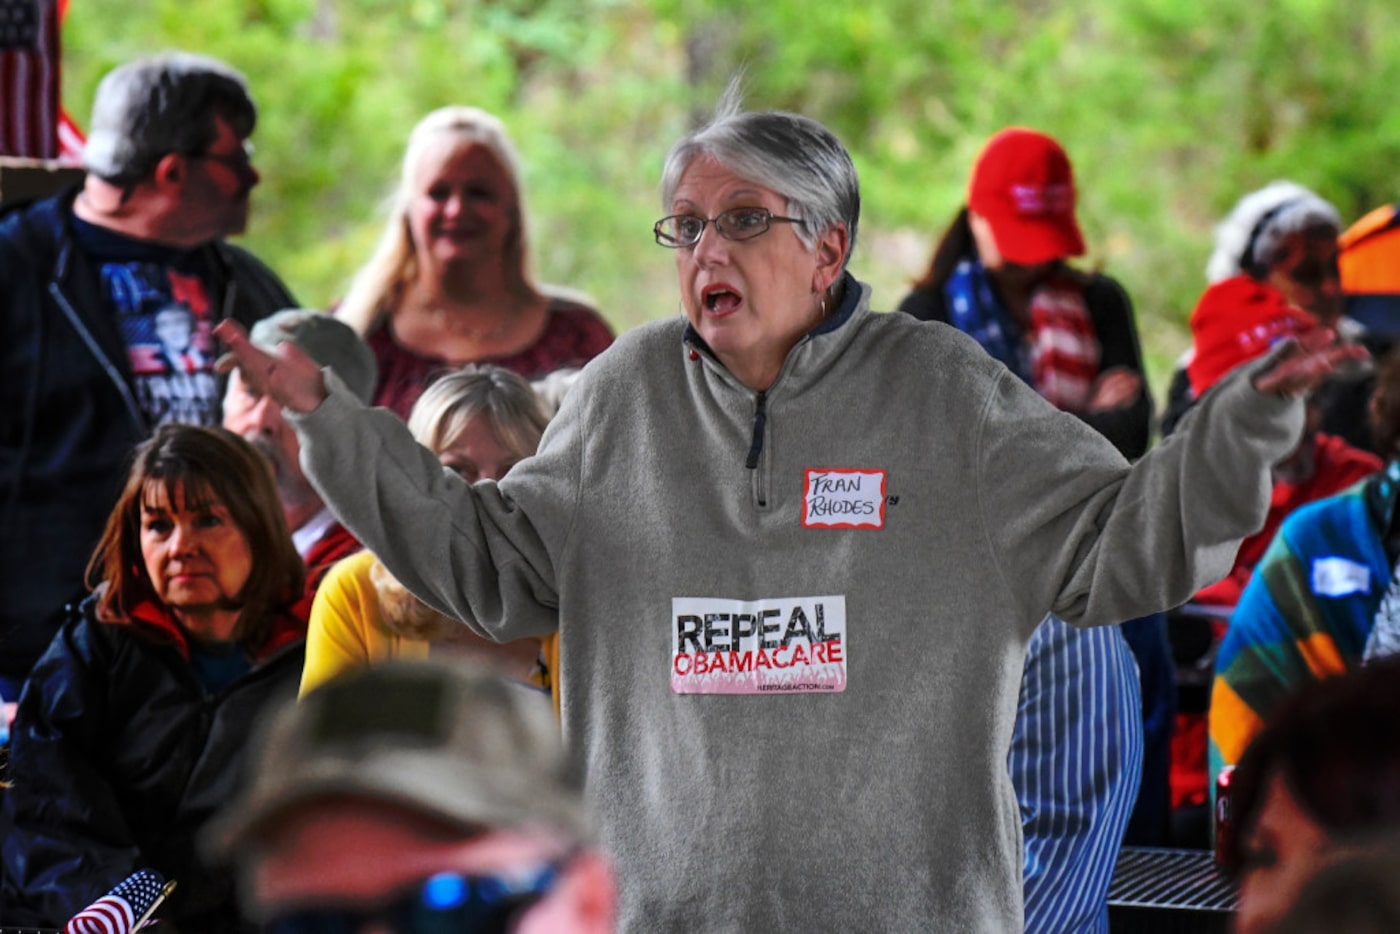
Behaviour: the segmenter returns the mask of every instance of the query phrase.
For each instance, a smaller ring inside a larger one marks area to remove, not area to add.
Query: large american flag
[[[72,918],[65,927],[64,934],[129,934],[136,929],[137,921],[143,921],[148,911],[161,898],[165,883],[163,877],[152,869],[142,869],[130,875],[107,894]]]
[[[69,0],[0,0],[0,155],[44,159],[60,158],[75,164],[81,151],[82,134],[62,110],[60,88],[60,24]]]

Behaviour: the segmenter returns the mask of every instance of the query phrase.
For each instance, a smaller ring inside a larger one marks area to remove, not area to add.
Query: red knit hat
[[[1084,241],[1074,213],[1076,196],[1071,165],[1063,148],[1050,137],[1029,129],[1012,127],[998,132],[987,142],[974,167],[968,189],[968,208],[989,221],[998,251],[1005,260],[1022,265],[1033,265],[1085,253]]]
[[[1190,319],[1193,340],[1194,356],[1186,369],[1193,393],[1197,398],[1234,368],[1264,354],[1280,340],[1301,335],[1318,326],[1316,318],[1287,302],[1283,295],[1275,289],[1246,275],[1238,275],[1213,284],[1203,293]]]

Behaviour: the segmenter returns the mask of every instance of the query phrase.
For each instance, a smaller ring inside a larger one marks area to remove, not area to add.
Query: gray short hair
[[[1244,273],[1262,279],[1269,268],[1281,259],[1280,252],[1287,235],[1327,226],[1340,233],[1342,226],[1340,214],[1332,204],[1307,188],[1289,181],[1275,181],[1263,188],[1244,196],[1215,230],[1215,247],[1207,266],[1207,280],[1212,283]]]
[[[667,154],[662,177],[662,208],[669,210],[682,175],[693,159],[706,154],[749,181],[776,192],[785,199],[787,213],[804,222],[794,230],[808,249],[814,247],[820,234],[834,225],[844,225],[848,233],[848,247],[843,262],[843,270],[855,247],[860,206],[859,185],[856,169],[846,148],[830,130],[811,118],[783,111],[743,112],[738,81],[730,84],[709,123],[678,141]]]
[[[251,134],[256,122],[256,109],[243,76],[227,64],[205,56],[181,52],[170,52],[122,65],[105,75],[97,89],[83,163],[88,172],[116,185],[129,185],[147,176],[164,156],[171,153],[200,154],[207,150],[216,136],[215,117],[222,117],[241,140]]]

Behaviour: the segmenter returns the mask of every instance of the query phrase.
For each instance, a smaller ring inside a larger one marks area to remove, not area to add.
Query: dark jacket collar
[[[127,619],[100,619],[95,615],[96,605],[95,598],[89,598],[96,620],[108,625],[134,627],[146,639],[171,645],[189,662],[191,649],[189,636],[164,606],[152,600],[143,601],[135,606]],[[275,611],[274,623],[267,636],[252,654],[255,662],[262,662],[283,648],[304,638],[306,634],[306,622],[283,607]]]

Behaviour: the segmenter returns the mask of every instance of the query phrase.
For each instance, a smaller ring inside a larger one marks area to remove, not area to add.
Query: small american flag
[[[163,877],[152,869],[142,869],[130,875],[107,894],[73,917],[64,929],[64,934],[128,934],[148,918],[150,912],[162,899],[167,890]]]

